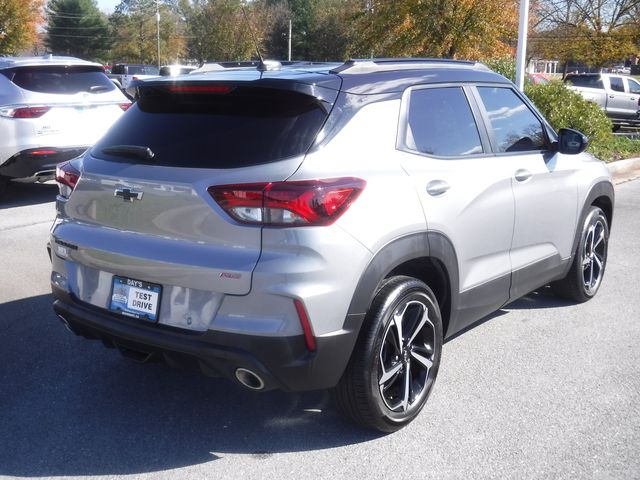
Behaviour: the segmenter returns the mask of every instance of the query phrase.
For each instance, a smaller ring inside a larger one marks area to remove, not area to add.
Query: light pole
[[[158,68],[160,68],[160,37],[159,26],[160,20],[159,5],[158,0],[156,0],[156,12],[157,34],[157,60]]]
[[[524,80],[525,74],[528,27],[529,0],[520,0],[520,14],[519,31],[517,47],[516,64],[516,85],[519,90],[523,92],[524,86]]]
[[[293,20],[289,19],[289,24],[288,43],[288,60],[291,61],[292,51],[292,21]]]

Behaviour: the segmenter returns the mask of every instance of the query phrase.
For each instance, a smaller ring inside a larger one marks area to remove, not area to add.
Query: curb
[[[640,158],[633,158],[629,159],[621,160],[607,164],[607,166],[613,178],[613,182],[615,185],[639,178],[640,178]]]

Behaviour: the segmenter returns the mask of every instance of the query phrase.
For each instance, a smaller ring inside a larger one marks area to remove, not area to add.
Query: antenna
[[[258,67],[259,70],[262,70],[261,66],[264,66],[264,60],[259,48],[257,40],[255,36],[253,27],[247,15],[243,4],[240,4],[243,14],[244,18],[249,28],[249,31],[251,35],[260,63]]]

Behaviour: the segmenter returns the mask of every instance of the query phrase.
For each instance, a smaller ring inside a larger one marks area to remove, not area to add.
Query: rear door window
[[[611,89],[614,91],[620,92],[624,92],[624,86],[623,79],[620,77],[609,77]]]
[[[437,156],[464,156],[483,153],[482,146],[477,126],[467,99],[462,87],[447,87],[443,88],[428,88],[412,90],[410,94],[404,144],[407,149],[425,154]]]
[[[287,90],[249,87],[235,87],[225,93],[225,87],[219,87],[221,93],[206,93],[207,86],[201,85],[192,88],[203,93],[171,93],[168,89],[183,88],[178,85],[170,87],[148,87],[140,92],[140,98],[92,149],[92,156],[122,162],[196,168],[233,168],[266,163],[306,153],[327,118],[327,113],[317,98]],[[150,148],[154,158],[147,159],[134,156],[107,154],[102,149],[123,145]]]
[[[115,90],[115,86],[104,73],[101,67],[87,66],[44,66],[16,67],[2,71],[14,84],[23,89],[39,93],[58,94],[76,94],[81,92],[98,93]]]
[[[503,152],[537,151],[547,148],[547,139],[541,122],[511,88],[497,87],[478,87],[478,91],[486,110],[493,131],[496,151]]]

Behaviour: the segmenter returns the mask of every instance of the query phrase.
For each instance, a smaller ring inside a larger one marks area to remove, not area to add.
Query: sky
[[[97,0],[97,2],[98,8],[106,13],[112,13],[117,5],[120,3],[120,0]]]

